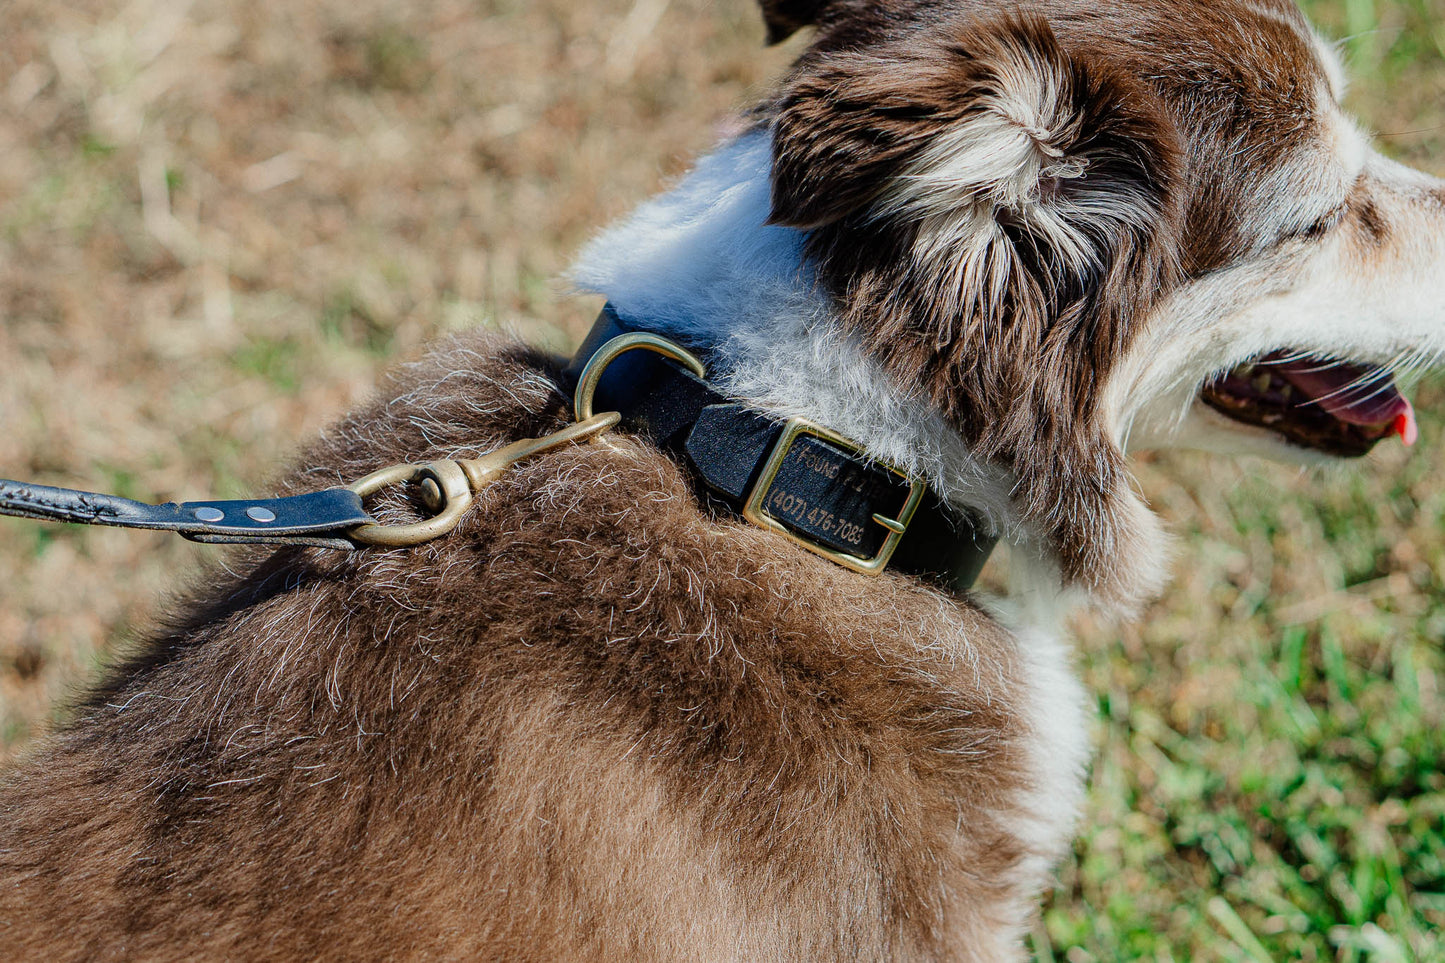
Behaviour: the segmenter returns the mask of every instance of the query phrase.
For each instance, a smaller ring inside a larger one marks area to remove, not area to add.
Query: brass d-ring
[[[706,368],[699,358],[671,341],[653,334],[642,332],[630,332],[609,340],[590,358],[582,370],[574,397],[574,411],[577,422],[585,422],[593,416],[592,407],[594,395],[603,373],[608,365],[622,354],[635,349],[647,349],[683,364],[700,378],[706,378]]]

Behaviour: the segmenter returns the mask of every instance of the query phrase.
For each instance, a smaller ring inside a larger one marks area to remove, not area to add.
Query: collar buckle
[[[863,541],[855,522],[835,517],[821,506],[811,505],[804,497],[773,487],[800,437],[812,437],[852,458],[866,457],[858,444],[809,420],[795,417],[787,421],[744,504],[742,514],[753,524],[781,535],[811,552],[849,569],[867,575],[878,575],[886,568],[922,501],[927,486],[923,481],[888,463],[874,462],[909,485],[908,493],[899,510],[890,517],[875,512],[871,521],[887,529],[889,533],[873,556],[857,555],[831,547],[809,534],[802,523],[834,536],[845,543]],[[811,471],[825,470],[808,464]]]

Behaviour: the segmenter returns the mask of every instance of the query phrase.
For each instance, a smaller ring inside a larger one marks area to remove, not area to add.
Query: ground
[[[768,51],[752,0],[162,0],[5,0],[0,18],[0,475],[113,491],[148,500],[242,496],[259,490],[289,452],[369,391],[378,370],[447,330],[482,323],[564,350],[588,327],[598,302],[571,297],[557,277],[581,242],[681,171],[796,53],[798,41]],[[1445,380],[1421,384],[1422,439],[1413,452],[1390,443],[1360,466],[1323,475],[1197,456],[1156,457],[1139,467],[1143,490],[1179,534],[1174,586],[1136,625],[1080,624],[1082,674],[1098,697],[1097,754],[1083,829],[1033,941],[1040,960],[1445,960],[1445,691],[1445,447],[1441,443]],[[23,749],[174,590],[220,552],[167,536],[0,521],[0,761]],[[1349,53],[1357,80],[1350,100],[1393,156],[1445,175],[1445,4],[1440,0],[1315,0],[1309,9]]]

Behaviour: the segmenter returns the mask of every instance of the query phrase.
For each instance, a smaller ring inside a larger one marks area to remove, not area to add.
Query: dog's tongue
[[[1413,406],[1395,387],[1392,378],[1379,370],[1344,363],[1307,359],[1270,362],[1271,368],[1332,415],[1343,422],[1370,427],[1389,426],[1407,446],[1414,444],[1419,434]]]

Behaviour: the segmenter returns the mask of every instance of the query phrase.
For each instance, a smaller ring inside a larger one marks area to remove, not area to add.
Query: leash
[[[216,544],[299,545],[348,551],[368,546],[401,547],[423,544],[452,532],[477,495],[518,462],[568,444],[588,440],[617,425],[620,415],[610,412],[588,418],[542,438],[525,438],[474,460],[438,460],[422,465],[401,464],[380,469],[347,486],[282,498],[148,504],[111,495],[0,479],[0,514],[40,520],[171,531],[193,541]],[[431,517],[421,522],[402,525],[382,525],[363,508],[363,500],[390,485],[408,484]]]
[[[689,467],[700,482],[700,496],[839,565],[872,576],[891,566],[959,593],[971,587],[996,543],[977,518],[944,502],[901,468],[867,457],[860,445],[805,418],[774,419],[716,391],[707,381],[705,360],[673,341],[629,326],[609,303],[565,373],[573,385],[575,422],[545,437],[522,439],[476,459],[390,465],[346,486],[282,498],[148,504],[111,495],[0,479],[0,513],[39,520],[171,531],[196,542],[262,545],[297,545],[339,550],[420,545],[451,533],[479,494],[517,463],[569,444],[586,442],[618,426],[645,437]],[[411,524],[383,525],[364,509],[365,499],[393,485],[405,485],[430,517]],[[608,411],[593,413],[599,400]]]

